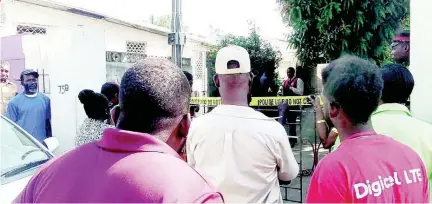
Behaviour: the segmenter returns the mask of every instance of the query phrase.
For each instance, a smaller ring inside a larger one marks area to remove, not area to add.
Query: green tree
[[[252,23],[250,23],[251,28],[248,36],[236,36],[231,34],[224,36],[219,40],[218,45],[209,52],[207,57],[208,59],[207,67],[209,67],[209,81],[210,93],[216,89],[214,86],[212,78],[215,73],[214,66],[216,55],[219,49],[228,45],[237,45],[242,47],[246,49],[250,55],[251,65],[252,71],[256,71],[261,74],[261,73],[268,72],[275,73],[272,80],[275,85],[280,85],[281,83],[278,78],[276,70],[281,60],[281,53],[273,48],[270,43],[263,39],[259,34],[259,29]]]
[[[289,42],[297,51],[297,56],[308,74],[312,74],[317,64],[322,63],[326,63],[339,57],[344,54],[354,54],[361,57],[370,59],[379,64],[384,62],[387,58],[387,52],[389,48],[389,44],[395,32],[400,26],[401,22],[407,14],[409,9],[409,0],[376,1],[366,0],[277,0],[282,6],[282,15],[285,21],[294,30],[289,37]],[[305,81],[310,82],[310,78]]]

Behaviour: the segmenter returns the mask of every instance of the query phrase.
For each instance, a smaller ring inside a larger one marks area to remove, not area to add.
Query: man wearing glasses
[[[410,56],[410,32],[405,30],[396,34],[396,35],[393,39],[391,46],[392,50],[392,56],[395,62],[401,64],[405,63],[409,64]]]

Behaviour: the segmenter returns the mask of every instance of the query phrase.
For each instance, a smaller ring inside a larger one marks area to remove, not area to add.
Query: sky
[[[282,20],[276,0],[183,0],[183,24],[188,27],[188,32],[193,33],[198,35],[209,36],[210,32],[210,26],[221,29],[223,32],[239,35],[247,35],[249,27],[247,21],[253,20],[260,29],[260,35],[271,38],[284,39],[289,30],[287,29]],[[130,21],[137,21],[148,20],[151,15],[157,16],[170,15],[172,7],[171,6],[172,0],[77,0],[50,0],[89,10]]]

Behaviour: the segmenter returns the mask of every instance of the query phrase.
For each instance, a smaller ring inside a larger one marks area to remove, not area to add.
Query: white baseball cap
[[[247,50],[242,47],[233,45],[229,45],[229,46],[223,48],[219,50],[216,57],[215,68],[216,73],[222,75],[235,74],[248,73],[251,71],[251,67],[250,58],[248,53]],[[236,68],[228,68],[228,62],[230,62],[231,61],[237,61],[240,67]]]

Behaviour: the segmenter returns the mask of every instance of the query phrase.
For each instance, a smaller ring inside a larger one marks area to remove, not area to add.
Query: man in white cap
[[[205,177],[214,183],[224,196],[226,203],[282,203],[279,181],[290,181],[298,175],[299,168],[292,152],[288,138],[284,128],[276,121],[249,107],[248,96],[251,84],[251,68],[249,54],[244,48],[236,46],[228,46],[219,50],[216,59],[214,82],[221,95],[221,104],[205,115],[197,118],[192,124],[188,134],[186,150],[188,163],[194,167]]]

